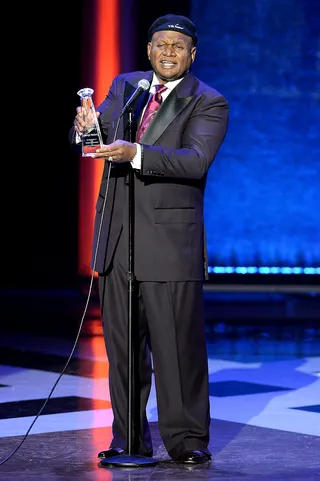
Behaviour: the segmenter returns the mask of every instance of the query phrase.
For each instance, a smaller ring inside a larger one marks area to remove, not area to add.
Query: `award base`
[[[94,157],[94,155],[96,152],[100,147],[100,145],[94,146],[87,146],[83,145],[82,150],[82,157]]]
[[[84,132],[82,136],[82,156],[85,157],[92,157],[95,152],[103,145],[100,132],[96,129],[98,128],[94,126],[95,127],[91,127],[90,131]]]

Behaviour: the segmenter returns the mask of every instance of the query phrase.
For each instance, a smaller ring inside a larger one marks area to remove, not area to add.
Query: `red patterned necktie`
[[[155,92],[151,98],[146,108],[142,119],[138,129],[136,137],[136,141],[138,142],[144,134],[154,117],[162,102],[162,98],[161,93],[168,88],[164,85],[155,85]]]

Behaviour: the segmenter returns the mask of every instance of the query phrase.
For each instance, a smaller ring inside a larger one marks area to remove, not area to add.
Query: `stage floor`
[[[148,406],[148,416],[152,429],[156,466],[127,468],[101,467],[96,454],[110,445],[112,416],[108,385],[108,365],[99,320],[93,319],[86,322],[71,360],[61,378],[60,375],[72,351],[74,340],[70,337],[36,335],[35,333],[2,331],[0,335],[0,464],[0,481],[62,480],[97,481],[107,480],[154,481],[187,479],[192,480],[236,480],[249,481],[268,480],[272,481],[285,480],[316,481],[320,479],[320,356],[319,333],[296,326],[290,335],[288,326],[281,332],[281,327],[268,326],[265,318],[261,329],[237,324],[230,333],[221,322],[208,327],[208,343],[210,382],[211,424],[211,439],[210,446],[213,456],[211,464],[192,467],[174,464],[168,457],[158,432],[156,399],[153,387]],[[52,395],[21,446],[18,447],[55,384]]]

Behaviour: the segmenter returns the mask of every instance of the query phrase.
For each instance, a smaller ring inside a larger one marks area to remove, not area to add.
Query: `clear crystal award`
[[[92,154],[96,152],[97,149],[103,146],[102,136],[100,128],[96,114],[92,96],[95,91],[91,88],[83,88],[77,92],[81,99],[81,105],[83,113],[83,118],[86,124],[86,125],[81,137],[82,145],[82,157],[92,157]]]

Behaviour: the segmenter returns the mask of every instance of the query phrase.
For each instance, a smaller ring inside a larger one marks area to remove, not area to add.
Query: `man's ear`
[[[197,50],[195,46],[194,45],[191,49],[192,64],[194,62]]]

